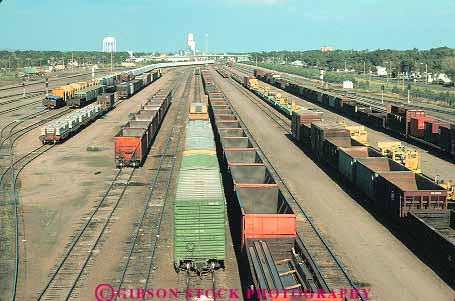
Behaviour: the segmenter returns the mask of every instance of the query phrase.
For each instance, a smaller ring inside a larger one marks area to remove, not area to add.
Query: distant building
[[[324,46],[319,49],[323,52],[329,52],[334,50],[334,47],[328,46]]]
[[[376,66],[376,70],[377,70],[376,72],[378,76],[387,76],[387,68],[382,66]]]
[[[304,62],[301,61],[301,60],[298,60],[291,62],[291,65],[296,66],[300,66],[300,67],[305,65]]]
[[[103,52],[109,52],[107,53],[116,52],[116,39],[113,37],[105,37],[103,40]]]

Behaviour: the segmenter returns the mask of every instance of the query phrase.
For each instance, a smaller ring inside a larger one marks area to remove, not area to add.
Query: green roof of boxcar
[[[212,154],[184,154],[183,157],[181,165],[181,170],[192,169],[213,169],[219,171],[218,160],[215,152]]]

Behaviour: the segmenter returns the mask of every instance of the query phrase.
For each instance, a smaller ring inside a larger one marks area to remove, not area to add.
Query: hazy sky
[[[186,33],[193,31],[198,48],[204,48],[205,33],[209,33],[209,51],[303,50],[314,49],[327,45],[342,49],[376,49],[380,48],[407,49],[413,48],[426,49],[443,46],[455,47],[455,0],[449,0],[293,0],[73,0],[4,0],[0,5],[0,49],[73,50],[102,50],[102,39],[106,36],[117,37],[117,50],[150,51],[175,51],[185,47]]]

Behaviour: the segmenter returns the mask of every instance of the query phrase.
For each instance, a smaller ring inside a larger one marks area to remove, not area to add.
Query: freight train
[[[299,108],[291,112],[291,131],[293,139],[301,146],[310,150],[316,159],[337,171],[342,181],[353,188],[368,200],[369,205],[384,215],[398,222],[403,233],[407,233],[423,253],[429,264],[453,285],[455,284],[453,277],[455,270],[455,265],[453,261],[455,257],[455,244],[452,240],[455,234],[453,227],[455,220],[455,211],[446,209],[449,205],[447,201],[447,191],[442,187],[422,176],[417,174],[387,158],[381,157],[377,151],[369,147],[356,144],[349,136],[345,129],[339,125],[323,121],[322,112]],[[340,108],[347,104],[352,104],[351,100],[344,98],[332,98],[328,101]],[[386,125],[385,119],[375,119],[375,115],[369,114],[371,124]],[[236,79],[266,101],[264,97],[252,89],[247,80],[240,80]],[[287,110],[283,110],[274,102],[268,103],[288,117]],[[358,113],[362,116],[361,109]]]
[[[241,122],[222,92],[217,87],[210,73],[206,70],[202,70],[203,80],[209,100],[210,116],[215,133],[215,139],[225,185],[225,190],[228,200],[228,212],[233,241],[241,257],[242,264],[239,268],[241,273],[247,276],[245,283],[249,289],[253,288],[254,292],[276,292],[276,299],[289,297],[291,292],[295,290],[315,292],[322,289],[328,292],[330,289],[349,288],[343,280],[332,276],[330,281],[321,273],[313,259],[308,253],[301,239],[297,233],[297,219],[288,199],[277,184],[278,180],[272,173]],[[255,294],[250,299],[262,300],[261,295]]]
[[[120,131],[114,136],[115,162],[117,168],[130,167],[140,167],[144,162],[162,123],[171,104],[173,91],[165,89],[166,90],[160,90],[150,98],[145,104],[141,106],[141,110],[135,113],[130,121],[122,127]]]
[[[266,73],[259,69],[254,69],[254,77],[292,94],[346,116],[351,119],[369,126],[401,137],[417,143],[430,149],[435,150],[452,159],[455,159],[455,124],[451,124],[428,116],[424,110],[417,110],[405,106],[387,105],[385,112],[379,111],[365,105],[359,103],[354,99],[325,90],[312,87],[306,87],[288,80],[280,78],[278,75],[271,73]]]
[[[119,73],[116,73],[99,78],[94,81],[87,81],[74,83],[61,86],[52,89],[50,95],[46,96],[42,102],[44,106],[50,109],[54,109],[65,106],[70,99],[74,98],[76,92],[87,88],[92,85],[97,85],[104,86],[104,92],[111,93],[119,90],[119,98],[127,98],[135,94],[141,89],[157,79],[161,76],[161,68],[195,65],[202,65],[213,64],[215,61],[204,61],[202,62],[186,62],[153,64]],[[140,81],[131,82],[136,79]],[[81,95],[83,100],[85,95]],[[83,102],[88,104],[88,101]],[[78,101],[75,102],[77,105]]]
[[[82,109],[76,110],[69,114],[52,122],[46,126],[42,128],[39,139],[44,144],[48,144],[52,143],[54,144],[63,142],[80,131],[98,118],[106,113],[113,108],[117,99],[118,99],[116,93],[108,93],[99,95],[95,104],[91,104]]]
[[[79,82],[61,86],[52,89],[51,94],[43,99],[43,105],[48,108],[55,109],[67,105],[71,108],[79,108],[93,102],[97,97],[103,93],[111,93],[117,91],[119,98],[124,99],[130,97],[160,77],[161,77],[161,69],[157,69],[151,73],[145,73],[136,77],[132,74],[127,72],[121,73],[116,73],[105,77],[99,78],[94,81]]]
[[[364,194],[369,200],[372,206],[386,216],[393,219],[405,217],[409,211],[425,209],[430,210],[442,210],[447,209],[447,190],[425,177],[418,174],[388,158],[380,156],[375,150],[365,146],[356,146],[351,139],[349,130],[338,124],[320,120],[316,120],[314,112],[304,109],[293,112],[291,129],[293,137],[301,145],[311,150],[317,160],[336,170],[343,179],[348,182],[350,186]]]

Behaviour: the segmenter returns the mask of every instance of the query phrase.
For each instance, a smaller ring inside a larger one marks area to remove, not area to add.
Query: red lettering
[[[176,298],[177,300],[178,296],[178,292],[177,294],[178,290],[175,288],[169,288],[169,298]]]
[[[363,297],[367,300],[369,300],[369,293],[371,289],[361,289],[363,293]]]
[[[205,297],[212,299],[216,298],[215,297],[215,293],[214,289],[206,289],[205,292]]]
[[[351,299],[355,298],[359,298],[359,290],[357,289],[351,288],[350,291],[350,297]]]
[[[229,291],[229,298],[234,299],[234,298],[239,299],[240,299],[240,297],[238,293],[238,289],[236,288],[230,288]],[[249,292],[249,288],[247,291],[247,295]]]
[[[128,290],[129,294],[129,298],[132,299],[134,298],[134,294],[135,290],[132,288],[131,288]]]
[[[255,294],[255,290],[251,287],[252,288],[248,288],[247,291],[247,299],[248,299],[252,298]],[[230,292],[230,297],[231,295],[231,290]]]
[[[318,289],[317,292],[317,297],[320,298],[325,298],[325,291],[322,289]]]
[[[158,290],[157,288],[156,295],[159,298],[165,298],[167,297],[167,293],[166,289],[160,288]]]
[[[192,290],[190,289],[186,289],[185,292],[185,297],[190,298],[194,295],[192,295]]]
[[[291,292],[291,296],[294,297],[300,297],[305,293],[300,289],[293,289]]]
[[[307,298],[313,298],[314,296],[314,292],[310,289],[305,289],[304,292],[304,297]]]
[[[222,292],[226,292],[226,289],[224,288],[219,288],[221,289],[217,289],[216,292],[216,298],[219,299],[224,299],[226,298],[224,293],[223,295]]]
[[[267,293],[266,289],[257,289],[256,292],[258,298],[261,299],[266,299],[267,297]]]
[[[339,297],[342,298],[346,297],[347,295],[347,289],[342,288],[341,290],[340,288],[340,292]]]
[[[147,289],[146,293],[146,297],[149,298],[153,298],[154,296],[154,292],[152,288],[148,288],[150,289]]]
[[[141,299],[145,298],[145,290],[143,288],[139,288],[137,289],[136,290],[136,297],[134,298],[143,298]]]
[[[127,297],[126,293],[126,289],[124,288],[120,288],[117,292],[117,298],[126,299]]]
[[[269,297],[274,298],[278,298],[279,296],[279,290],[277,289],[270,289],[269,292]]]
[[[337,298],[336,292],[333,290],[331,290],[329,294],[329,297],[332,298]]]
[[[203,290],[204,289],[198,288],[195,289],[196,293],[196,297],[198,298],[201,298]]]

